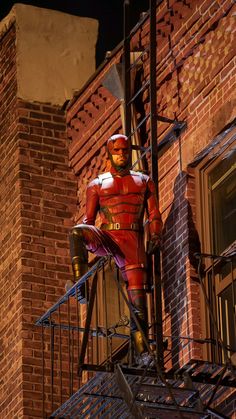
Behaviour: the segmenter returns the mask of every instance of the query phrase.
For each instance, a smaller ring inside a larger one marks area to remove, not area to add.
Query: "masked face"
[[[114,140],[109,140],[108,143],[108,148],[109,156],[113,166],[118,170],[122,170],[126,168],[129,165],[130,161],[130,149],[127,137],[123,136],[116,136],[118,137]]]

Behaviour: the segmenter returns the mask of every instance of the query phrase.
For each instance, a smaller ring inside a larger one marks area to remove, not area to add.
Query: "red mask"
[[[131,150],[129,141],[127,137],[123,135],[119,134],[115,135],[114,135],[108,140],[107,145],[108,150],[109,158],[111,161],[112,165],[115,169],[116,170],[120,172],[126,169],[130,166],[131,154]]]
[[[115,135],[114,135],[108,140],[107,145],[108,150],[109,154],[114,155],[125,153],[126,154],[130,154],[130,145],[127,137],[123,135],[119,134]]]

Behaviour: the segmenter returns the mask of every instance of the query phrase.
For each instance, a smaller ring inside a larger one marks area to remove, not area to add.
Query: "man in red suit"
[[[144,333],[147,333],[147,320],[146,287],[147,283],[146,272],[146,258],[143,235],[143,218],[146,210],[148,219],[150,236],[149,251],[152,252],[160,245],[162,224],[154,184],[150,177],[140,172],[131,171],[131,147],[127,137],[120,134],[111,136],[107,144],[109,158],[111,162],[111,168],[110,172],[102,174],[88,184],[87,188],[86,213],[82,224],[76,225],[72,230],[70,236],[71,251],[74,280],[76,281],[87,271],[87,250],[99,256],[112,255],[117,265],[120,269],[127,286],[128,297]],[[141,333],[131,318],[131,331],[136,351],[144,359],[147,352]],[[98,212],[102,223],[99,229],[94,226]],[[85,295],[80,295],[80,303],[86,303]]]

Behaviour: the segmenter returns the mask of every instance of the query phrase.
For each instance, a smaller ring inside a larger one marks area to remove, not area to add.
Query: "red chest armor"
[[[122,176],[118,174],[113,175],[109,172],[100,175],[88,185],[87,191],[86,208],[86,214],[83,223],[88,224],[95,224],[96,215],[99,211],[100,219],[102,224],[109,224],[113,223],[130,225],[134,224],[142,227],[143,221],[144,210],[147,209],[148,218],[150,225],[149,229],[151,233],[158,233],[161,228],[161,220],[153,181],[146,175],[139,172],[129,171],[126,175]]]
[[[106,173],[98,177],[100,184],[99,192],[100,214],[102,223],[141,223],[143,217],[144,205],[144,201],[146,190],[146,184],[144,175],[134,172],[130,172],[130,174],[122,177],[116,176],[113,177],[110,173]]]

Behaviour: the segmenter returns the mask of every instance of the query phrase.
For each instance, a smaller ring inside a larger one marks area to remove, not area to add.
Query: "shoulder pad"
[[[135,175],[141,177],[142,181],[145,182],[146,180],[146,183],[149,179],[149,176],[139,171],[136,171],[130,170],[130,174],[133,175]]]
[[[103,184],[102,183],[105,179],[112,178],[112,176],[110,172],[108,172],[98,175],[99,183],[99,184]]]

